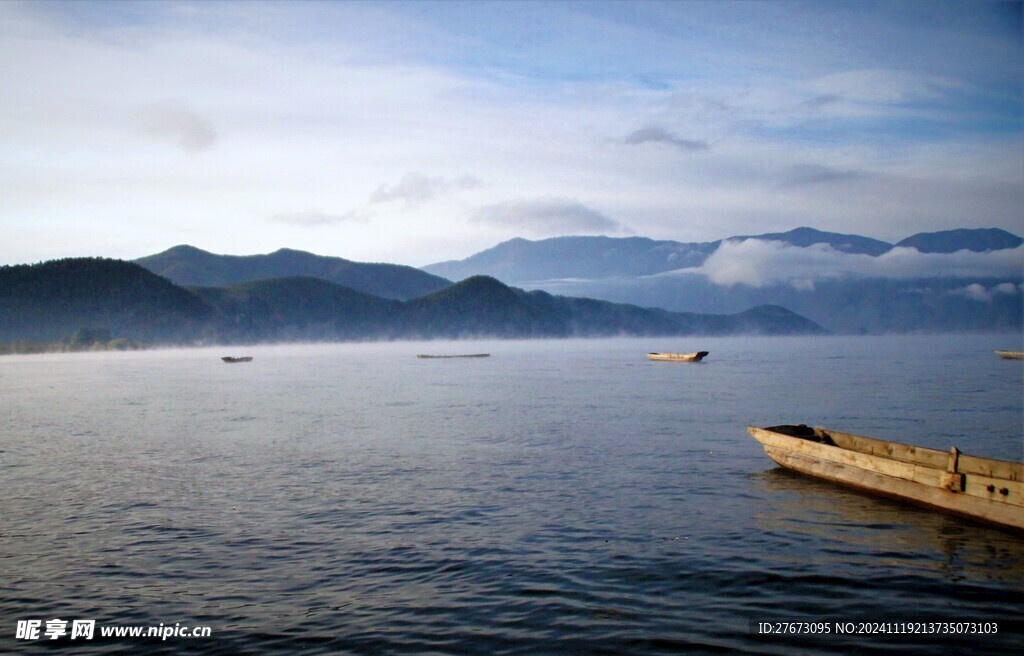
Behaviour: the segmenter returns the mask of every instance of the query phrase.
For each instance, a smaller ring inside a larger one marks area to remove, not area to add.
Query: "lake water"
[[[779,470],[745,431],[748,424],[802,423],[1004,459],[1024,460],[1023,363],[997,359],[992,349],[1021,349],[1021,335],[875,337],[678,339],[309,345],[0,357],[0,652],[109,653],[113,652],[438,654],[897,653],[1020,653],[1024,600],[1024,537],[868,496]],[[1000,632],[981,635],[836,635],[837,623],[994,621]],[[95,639],[16,640],[17,621],[96,620]],[[209,638],[101,639],[99,626],[210,626]],[[759,636],[757,625],[786,621],[828,623],[828,635]],[[704,364],[648,362],[646,351],[710,350]],[[416,359],[423,353],[492,353],[481,359]],[[249,364],[222,364],[220,355],[254,355]]]

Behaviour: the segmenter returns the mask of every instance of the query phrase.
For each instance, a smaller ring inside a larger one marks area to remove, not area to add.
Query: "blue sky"
[[[421,265],[469,255],[511,237],[541,238],[565,234],[635,235],[692,242],[808,226],[895,241],[917,232],[963,227],[998,227],[1024,234],[1024,140],[1023,135],[1021,2],[375,2],[168,2],[0,2],[0,229],[0,264],[85,255],[136,258],[185,242],[218,253],[248,254],[288,247],[357,260]]]

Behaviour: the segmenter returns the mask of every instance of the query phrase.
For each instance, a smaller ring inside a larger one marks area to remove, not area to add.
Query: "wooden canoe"
[[[1015,359],[1019,360],[1024,359],[1024,351],[995,350],[995,352],[1000,358],[1005,359]]]
[[[477,358],[490,357],[490,353],[479,353],[477,354],[462,354],[442,355],[420,354],[417,355],[418,358],[427,359],[460,358]]]
[[[646,355],[650,360],[662,361],[693,362],[699,362],[709,354],[708,350],[689,353],[667,353],[651,352]]]
[[[1011,528],[1024,530],[1024,463],[1005,461],[966,455],[954,447],[949,452],[800,425],[801,426],[748,427],[749,434],[761,443],[770,458],[785,468],[873,493]]]
[[[228,363],[236,363],[251,362],[254,358],[250,356],[235,357],[231,356],[225,356],[221,358],[223,362]]]

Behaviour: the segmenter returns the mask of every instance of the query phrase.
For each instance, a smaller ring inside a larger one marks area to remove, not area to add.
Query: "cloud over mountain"
[[[838,279],[864,278],[907,279],[931,277],[952,278],[985,278],[998,277],[1019,278],[1024,270],[1024,247],[982,253],[967,251],[951,253],[921,253],[915,249],[898,247],[878,256],[845,253],[825,244],[817,244],[807,247],[797,247],[778,241],[750,239],[743,241],[727,240],[699,267],[679,271],[702,274],[717,285],[726,286],[744,285],[757,288],[788,284],[797,289],[813,289],[815,281]],[[977,297],[981,289],[965,290],[964,295]]]
[[[1021,291],[1023,285],[1018,285],[1011,283],[1001,283],[988,287],[979,283],[974,283],[950,291],[951,294],[962,296],[980,302],[990,303],[997,295],[1004,294],[1013,294]]]

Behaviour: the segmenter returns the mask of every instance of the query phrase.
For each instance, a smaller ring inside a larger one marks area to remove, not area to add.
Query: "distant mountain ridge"
[[[615,238],[603,236],[557,237],[534,241],[518,238],[507,241],[463,259],[440,262],[421,267],[425,271],[454,281],[473,275],[491,275],[509,284],[521,284],[542,280],[574,278],[589,279],[650,275],[699,266],[726,241],[744,241],[753,239],[782,242],[797,247],[826,244],[840,252],[877,256],[887,253],[897,246],[915,248],[923,253],[947,253],[963,250],[978,252],[1014,248],[1024,242],[1021,237],[1000,229],[963,229],[916,234],[896,244],[857,235],[828,232],[806,227],[800,227],[786,232],[738,236],[716,241],[688,243],[672,241],[658,241],[640,237]]]
[[[779,307],[758,307],[734,314],[709,315],[678,313],[590,299],[557,297],[545,292],[516,290],[490,277],[477,276],[407,301],[381,298],[310,276],[255,280],[225,287],[180,287],[135,263],[94,258],[83,258],[0,268],[0,342],[67,342],[73,334],[85,333],[163,344],[283,342],[482,337],[512,338],[613,336],[618,335],[820,334],[826,331],[812,321]]]
[[[856,235],[834,233],[804,227],[785,232],[743,236],[712,242],[686,243],[638,238],[560,237],[535,241],[514,238],[462,260],[439,262],[423,269],[456,281],[471,275],[491,275],[512,286],[570,296],[655,307],[678,312],[728,313],[759,305],[777,305],[790,309],[837,333],[929,332],[1019,330],[1024,322],[1024,265],[1012,275],[1009,255],[998,258],[1002,263],[999,275],[989,275],[975,266],[960,267],[965,259],[977,264],[982,256],[956,257],[957,251],[993,255],[1021,247],[1024,239],[1001,229],[954,230],[916,234],[895,244]],[[780,282],[753,285],[716,283],[700,268],[728,241],[732,255],[715,265],[744,268],[787,268],[816,267],[821,274],[816,280],[812,271],[797,284]],[[924,254],[948,256],[950,268],[937,275],[883,277],[886,270],[916,256],[898,249],[914,249]],[[786,249],[742,247],[748,240],[786,244]],[[843,265],[858,267],[858,275],[844,275]],[[828,245],[835,253],[824,251],[816,246]]]
[[[919,233],[898,242],[895,246],[914,248],[923,253],[952,253],[965,249],[977,252],[982,252],[1015,248],[1024,243],[1024,238],[1000,229],[988,228],[990,229],[960,229],[929,233]]]
[[[827,232],[807,227],[801,227],[782,233],[769,233],[752,236],[741,236],[729,238],[732,240],[743,241],[750,239],[755,239],[767,241],[780,241],[798,247],[807,247],[818,244],[826,244],[838,251],[876,256],[880,255],[892,249],[893,245],[887,242],[857,235]]]
[[[490,275],[504,281],[512,280],[519,282],[557,278],[593,278],[617,275],[639,276],[660,273],[667,270],[697,266],[720,245],[720,241],[689,244],[671,241],[658,241],[641,237],[615,238],[600,236],[587,237],[557,237],[536,241],[517,238],[499,244],[463,260],[443,262],[422,267],[424,271],[453,280],[459,280],[474,275]]]
[[[315,255],[307,252],[283,248],[269,254],[241,256],[215,254],[187,245],[181,245],[160,253],[134,260],[152,272],[180,285],[191,286],[218,287],[264,279],[303,276],[319,278],[362,292],[386,298],[406,300],[449,286],[451,281],[409,266],[386,264],[353,262],[342,258]]]

